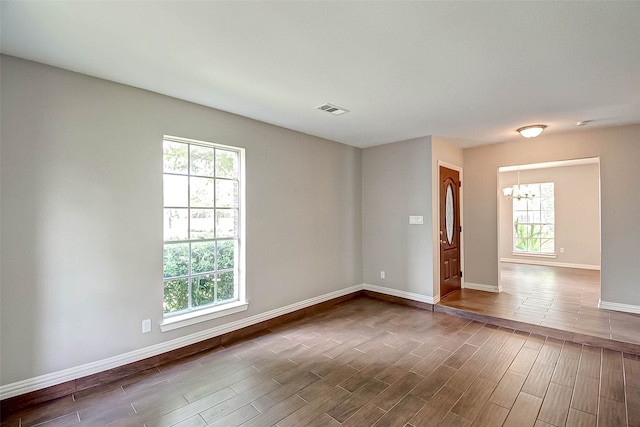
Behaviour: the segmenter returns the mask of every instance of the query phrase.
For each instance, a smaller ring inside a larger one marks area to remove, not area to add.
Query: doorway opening
[[[530,300],[533,309],[559,310],[563,307],[581,307],[597,309],[600,293],[601,232],[600,227],[600,167],[598,157],[532,164],[506,166],[498,168],[498,223],[499,291]],[[551,312],[547,317],[552,318],[555,314]],[[549,308],[560,303],[555,309]]]

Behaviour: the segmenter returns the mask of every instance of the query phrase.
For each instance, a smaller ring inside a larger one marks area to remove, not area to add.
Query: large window
[[[241,188],[242,149],[176,138],[164,137],[163,145],[164,283],[164,312],[166,317],[238,301],[240,293],[240,271],[239,266],[240,242]]]
[[[513,245],[515,253],[550,255],[555,253],[554,227],[555,223],[554,200],[554,183],[536,183],[527,185],[530,192],[534,194],[533,199],[513,199],[513,214],[514,224]]]

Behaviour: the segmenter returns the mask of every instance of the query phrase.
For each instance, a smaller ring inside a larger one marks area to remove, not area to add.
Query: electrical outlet
[[[385,279],[385,273],[384,271],[380,271],[380,277],[381,279]]]
[[[142,333],[147,333],[151,331],[151,319],[146,319],[142,321]]]
[[[564,248],[560,248],[560,253],[564,253]]]

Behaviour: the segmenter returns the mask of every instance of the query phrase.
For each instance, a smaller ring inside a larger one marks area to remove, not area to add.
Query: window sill
[[[232,314],[248,310],[248,302],[241,301],[237,301],[231,303],[213,307],[208,309],[200,310],[166,318],[164,320],[160,325],[161,332],[165,332],[199,323]]]
[[[541,258],[556,259],[557,257],[555,253],[551,254],[536,254],[530,253],[516,252],[512,252],[512,255],[517,256],[532,257],[537,258]]]

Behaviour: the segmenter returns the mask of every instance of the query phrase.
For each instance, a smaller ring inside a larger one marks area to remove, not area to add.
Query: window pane
[[[164,220],[163,237],[165,241],[176,240],[188,240],[188,209],[164,209]]]
[[[546,253],[553,253],[555,252],[554,243],[554,239],[543,239],[541,248],[541,252]]]
[[[191,207],[214,207],[214,179],[208,178],[191,177]]]
[[[192,258],[191,257],[192,269],[192,274],[209,272],[213,272],[215,269],[215,242],[211,241],[212,242],[195,242],[191,244]]]
[[[224,150],[216,149],[216,176],[223,178],[236,178],[238,175],[238,167],[239,161],[237,152],[228,151]]]
[[[553,238],[554,236],[554,226],[552,225],[542,225],[541,228],[541,237],[546,238]]]
[[[229,269],[233,269],[235,264],[235,255],[237,251],[235,250],[236,240],[223,240],[217,242],[217,269],[220,270]]]
[[[188,275],[189,271],[189,243],[180,243],[178,244],[164,244],[164,278]]]
[[[540,212],[538,211],[530,211],[528,214],[528,222],[531,223],[539,223],[540,221]]]
[[[527,211],[514,211],[514,223],[517,219],[518,224],[525,223],[528,221],[528,216]]]
[[[188,177],[186,176],[164,175],[163,180],[163,196],[164,200],[163,202],[165,207],[188,207]]]
[[[218,275],[217,296],[217,300],[218,302],[226,300],[230,300],[235,298],[235,293],[234,272],[226,272]]]
[[[524,237],[528,236],[528,227],[529,227],[526,223],[524,224],[517,222],[516,221],[514,232],[514,236],[517,237]]]
[[[190,173],[194,175],[200,175],[213,177],[214,173],[214,149],[195,145],[191,145],[191,151],[190,155],[191,167]]]
[[[169,313],[185,309],[188,307],[188,279],[173,280],[168,280],[164,282],[164,313]]]
[[[518,200],[519,199],[513,199],[513,207],[514,211],[517,210],[527,210],[527,201],[526,199],[522,199]]]
[[[531,210],[535,210],[539,211],[540,209],[540,198],[538,197],[533,197],[535,198],[531,200],[528,200],[528,209]]]
[[[548,211],[546,210],[541,213],[542,216],[541,217],[542,222],[547,223],[554,223],[554,219],[555,215],[554,216],[554,211]]]
[[[190,235],[190,239],[209,239],[215,237],[215,228],[214,209],[191,209]]]
[[[526,251],[527,249],[527,239],[523,237],[517,237],[515,240],[515,248],[513,248],[517,251]]]
[[[540,185],[540,194],[542,198],[553,198],[554,196],[554,183],[543,183],[541,184]]]
[[[237,181],[225,180],[216,180],[216,207],[238,207],[238,185]]]
[[[192,279],[192,300],[193,306],[200,306],[213,303],[214,302],[215,286],[215,275],[211,274],[212,275],[201,276],[197,276]]]
[[[164,172],[185,174],[189,171],[187,169],[188,155],[188,145],[186,144],[168,141],[164,141],[163,146],[163,166]]]
[[[238,234],[238,215],[237,210],[233,209],[217,209],[216,212],[216,237],[220,238],[229,237],[236,237]]]

